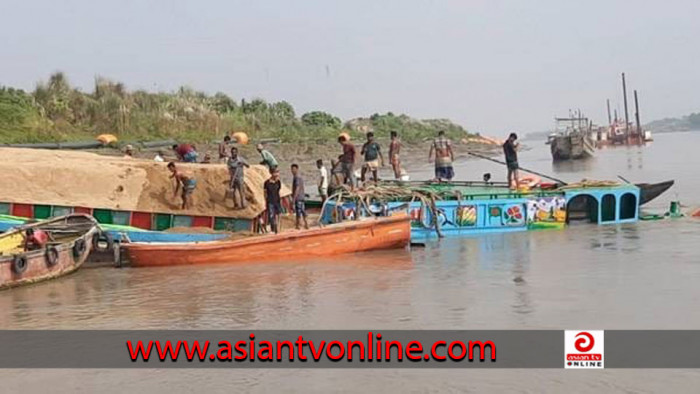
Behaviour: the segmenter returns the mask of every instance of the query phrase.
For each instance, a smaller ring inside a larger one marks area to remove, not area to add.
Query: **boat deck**
[[[430,192],[439,195],[441,199],[447,200],[498,199],[504,199],[521,198],[531,196],[541,197],[556,196],[593,190],[600,191],[623,191],[637,189],[635,185],[612,182],[583,181],[578,183],[563,186],[544,188],[539,187],[529,188],[523,188],[516,190],[509,189],[505,182],[495,182],[491,183],[479,182],[385,182],[378,184],[387,186],[402,187],[419,192]],[[403,197],[388,198],[389,201],[402,201]]]

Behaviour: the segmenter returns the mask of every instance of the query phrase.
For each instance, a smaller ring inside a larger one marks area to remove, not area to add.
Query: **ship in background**
[[[617,110],[613,118],[611,111],[609,98],[607,101],[608,127],[599,127],[596,136],[597,147],[625,145],[644,145],[653,140],[651,131],[643,129],[641,125],[639,108],[638,93],[634,90],[635,121],[634,125],[629,118],[625,73],[621,73],[622,81],[624,108],[624,119],[618,116]]]
[[[550,146],[551,153],[553,161],[574,160],[593,158],[596,145],[594,134],[597,135],[597,128],[594,128],[592,122],[578,111],[575,116],[570,112],[569,117],[563,118],[555,118],[555,131],[549,137],[547,142]]]

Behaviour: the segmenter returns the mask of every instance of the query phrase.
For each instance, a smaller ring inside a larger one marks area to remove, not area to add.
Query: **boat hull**
[[[559,135],[553,138],[550,144],[550,148],[553,160],[557,161],[566,160],[574,160],[590,158],[594,156],[595,144],[590,138],[579,133],[574,133],[566,135]]]
[[[69,274],[77,270],[86,261],[92,250],[92,239],[99,231],[97,224],[92,218],[84,215],[69,215],[69,216],[36,223],[26,227],[41,228],[47,224],[59,223],[66,218],[73,218],[77,220],[85,220],[86,224],[91,223],[90,227],[80,236],[68,242],[53,246],[57,249],[57,258],[55,264],[48,264],[47,250],[45,249],[0,256],[0,289],[4,289],[48,280]],[[19,274],[13,268],[13,261],[16,255],[26,257],[26,269]],[[21,237],[21,230],[15,230],[3,235],[0,239],[0,243],[10,241],[12,237]],[[75,242],[83,242],[85,246],[84,251],[78,255],[74,253]]]
[[[263,235],[242,240],[220,241],[201,243],[162,244],[134,243],[124,245],[132,266],[141,267],[255,262],[303,259],[311,257],[324,257],[373,250],[399,248],[407,246],[410,241],[410,219],[407,215],[401,214],[389,217],[345,222],[315,229],[277,234]]]

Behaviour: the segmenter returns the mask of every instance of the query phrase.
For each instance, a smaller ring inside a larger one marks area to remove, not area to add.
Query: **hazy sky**
[[[605,99],[610,98],[622,108],[619,73],[627,72],[629,91],[639,89],[642,121],[700,111],[700,1],[532,0],[528,1],[354,0],[157,1],[137,0],[3,0],[0,6],[0,84],[32,89],[37,81],[57,70],[65,71],[72,83],[90,91],[96,74],[124,82],[130,88],[171,90],[183,85],[210,92],[222,91],[237,99],[259,97],[269,100],[289,100],[299,113],[311,110],[326,110],[347,119],[382,112],[407,113],[416,117],[451,118],[471,130],[501,135],[510,130],[531,131],[551,128],[554,115],[566,115],[569,108],[579,108],[597,122],[606,122]]]

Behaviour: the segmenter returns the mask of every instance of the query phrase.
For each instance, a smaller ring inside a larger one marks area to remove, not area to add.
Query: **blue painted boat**
[[[505,184],[476,182],[435,183],[423,182],[417,186],[413,185],[402,186],[410,191],[436,196],[433,202],[410,197],[410,192],[398,197],[400,188],[386,194],[389,198],[371,198],[361,205],[359,215],[387,215],[397,211],[407,211],[411,217],[412,241],[418,241],[440,236],[466,236],[478,234],[522,231],[540,229],[554,229],[563,228],[571,222],[584,221],[601,224],[611,224],[635,222],[639,219],[640,188],[631,184],[620,184],[613,182],[584,182],[563,186],[552,185],[548,188],[538,188],[516,191],[510,190]],[[336,199],[330,198],[323,209],[321,221],[328,224],[356,217],[358,213],[356,202],[352,198],[344,201],[341,196]],[[362,193],[366,196],[373,196],[371,187]]]
[[[115,241],[119,242],[129,240],[132,242],[163,242],[167,243],[180,242],[202,242],[220,240],[229,237],[229,234],[223,233],[204,234],[198,233],[171,233],[165,232],[144,230],[128,226],[108,225],[99,225],[106,232],[110,234]],[[7,215],[0,215],[0,232],[5,232],[10,229],[27,223],[28,219],[20,217]]]
[[[19,218],[7,215],[0,215],[0,232],[5,232],[14,227],[21,225],[25,223],[25,220],[23,220]]]
[[[114,240],[118,242],[129,240],[131,242],[154,242],[165,243],[188,242],[205,242],[225,239],[231,235],[227,234],[223,234],[219,233],[211,234],[185,233],[172,233],[153,231],[129,231],[107,230]]]

